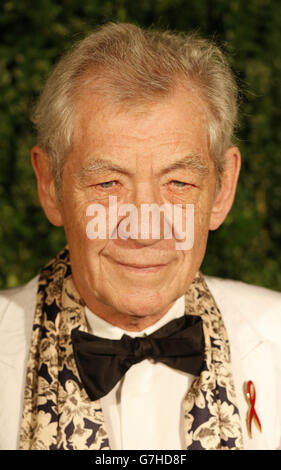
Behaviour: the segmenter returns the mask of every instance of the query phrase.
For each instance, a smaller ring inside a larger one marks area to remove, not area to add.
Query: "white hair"
[[[110,23],[99,28],[89,36],[76,44],[58,63],[49,77],[34,110],[32,120],[37,130],[38,144],[49,156],[56,189],[59,192],[64,162],[71,149],[74,128],[75,102],[83,85],[91,83],[91,88],[97,90],[108,98],[135,106],[139,103],[147,103],[151,99],[155,101],[173,90],[178,82],[196,85],[208,108],[208,132],[210,152],[216,167],[219,182],[224,168],[224,153],[231,145],[237,118],[237,87],[229,65],[222,51],[214,44],[193,34],[183,34],[164,31],[146,30],[131,24],[122,23],[120,24]]]

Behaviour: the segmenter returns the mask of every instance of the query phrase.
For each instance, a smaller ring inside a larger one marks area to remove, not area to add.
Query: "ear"
[[[225,168],[224,172],[222,176],[221,187],[215,199],[211,213],[209,229],[211,230],[215,230],[222,224],[230,210],[232,206],[237,186],[238,179],[241,166],[241,157],[239,149],[236,147],[231,147],[226,151],[225,158]]]
[[[48,219],[53,225],[58,226],[63,225],[59,201],[56,194],[55,190],[54,181],[51,170],[50,161],[47,153],[37,146],[34,146],[31,151],[31,156],[32,164],[37,180],[37,186],[39,198],[41,204]]]

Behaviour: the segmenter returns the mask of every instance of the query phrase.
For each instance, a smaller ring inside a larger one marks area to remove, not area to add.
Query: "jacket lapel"
[[[225,318],[230,343],[232,362],[233,377],[235,385],[237,399],[237,403],[240,415],[243,435],[244,447],[247,450],[261,449],[262,450],[277,448],[279,444],[280,428],[276,414],[278,395],[278,389],[276,379],[276,373],[273,354],[269,342],[262,338],[260,334],[246,321],[237,312]],[[247,412],[251,407],[246,398],[244,391],[244,386],[248,381],[252,381],[254,385],[256,394],[254,408],[259,418],[263,430],[260,432],[253,419],[251,424],[252,438],[250,438],[247,426]]]
[[[268,343],[264,341],[257,344],[255,348],[244,356],[240,364],[240,370],[236,374],[236,385],[238,404],[242,424],[244,439],[244,445],[245,449],[254,450],[254,449],[265,450],[269,450],[278,448],[278,431],[277,433],[278,420],[276,415],[277,401],[277,394],[276,373],[271,349]],[[252,438],[249,436],[246,419],[248,410],[254,408],[262,426],[261,433],[253,418],[251,421],[251,430]],[[249,405],[243,390],[243,384],[248,382],[250,379],[253,383],[255,388],[255,400],[253,394]]]

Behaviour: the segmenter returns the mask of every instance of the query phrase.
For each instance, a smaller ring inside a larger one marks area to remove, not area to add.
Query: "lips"
[[[129,267],[140,269],[151,268],[155,268],[163,266],[166,266],[166,264],[159,264],[151,265],[153,264],[140,265],[136,264],[120,263],[121,262],[117,263],[120,264],[124,266]]]
[[[130,264],[117,263],[118,266],[124,271],[142,275],[155,274],[160,272],[167,267],[167,264],[155,265],[148,265]]]
[[[129,270],[136,272],[154,272],[161,271],[169,265],[170,265],[173,260],[169,259],[170,260],[164,259],[160,256],[157,260],[157,256],[154,255],[154,260],[148,261],[148,259],[144,260],[140,259],[136,260],[128,259],[124,258],[124,255],[122,258],[118,256],[110,256],[106,253],[105,256],[110,263],[122,269]]]

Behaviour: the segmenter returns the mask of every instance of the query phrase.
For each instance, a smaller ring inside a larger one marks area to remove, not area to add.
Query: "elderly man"
[[[58,64],[49,78],[32,117],[38,132],[38,145],[32,149],[32,164],[37,177],[39,198],[46,215],[52,224],[64,227],[68,244],[28,285],[1,294],[1,316],[0,351],[1,389],[0,448],[8,449],[278,449],[281,439],[281,380],[280,367],[281,339],[281,297],[279,293],[238,282],[203,277],[200,268],[205,252],[209,230],[215,230],[223,223],[233,203],[240,167],[240,152],[231,141],[236,120],[236,86],[225,58],[216,46],[195,36],[146,31],[129,24],[107,24],[78,44]],[[141,210],[148,205],[151,210],[145,234]],[[171,215],[162,208],[178,209]],[[159,208],[158,218],[152,217]]]

